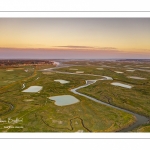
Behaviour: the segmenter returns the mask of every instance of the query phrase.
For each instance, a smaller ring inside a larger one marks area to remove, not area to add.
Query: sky
[[[150,18],[0,18],[0,59],[60,59],[118,59],[122,58],[129,59],[146,59],[150,58]]]

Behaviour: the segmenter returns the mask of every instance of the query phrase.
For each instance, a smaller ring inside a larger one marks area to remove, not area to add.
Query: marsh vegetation
[[[76,132],[80,131],[85,132],[113,132],[118,131],[134,123],[136,119],[133,115],[115,109],[95,102],[82,96],[74,94],[70,90],[85,84],[87,80],[95,80],[103,78],[102,76],[110,77],[114,80],[100,80],[89,86],[81,89],[78,91],[112,105],[120,107],[148,117],[150,116],[150,77],[148,72],[139,70],[137,64],[129,63],[89,62],[83,61],[85,62],[65,62],[70,65],[78,65],[63,68],[59,68],[53,71],[47,71],[47,66],[27,66],[22,69],[13,69],[13,71],[5,71],[9,68],[4,68],[0,70],[0,84],[1,88],[0,93],[0,116],[2,120],[6,120],[8,117],[15,118],[23,118],[23,122],[14,125],[20,125],[24,128],[13,128],[7,129],[3,128],[6,123],[0,123],[0,131],[3,132]],[[61,106],[55,105],[55,101],[48,98],[62,95],[69,95],[78,99],[79,102],[69,105]],[[33,86],[38,86],[42,87],[41,93],[23,92],[21,91]],[[111,85],[112,82],[116,82],[128,85],[133,85],[131,89],[118,86]],[[139,127],[136,131],[149,131],[149,124],[147,124],[143,127]],[[134,67],[134,71],[126,71],[127,69],[126,65]],[[70,81],[66,84],[61,84],[61,82],[54,82],[56,80]],[[145,78],[148,80],[142,80],[131,78],[129,76]],[[75,74],[64,74],[58,73],[55,71],[75,73]],[[149,64],[141,64],[145,67],[149,67]],[[83,75],[85,74],[93,74],[97,76]],[[23,84],[25,84],[25,88],[21,89]],[[116,73],[116,67],[118,72],[124,72],[122,73]],[[30,70],[27,72],[23,71],[26,69]],[[76,75],[77,70],[81,72]],[[98,68],[104,68],[102,69],[96,69]],[[8,81],[10,82],[3,82]]]

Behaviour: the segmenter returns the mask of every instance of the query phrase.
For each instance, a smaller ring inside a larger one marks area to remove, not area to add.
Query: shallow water
[[[150,67],[139,67],[142,68],[150,68]]]
[[[8,71],[15,71],[11,69],[9,70],[5,70]]]
[[[127,70],[125,71],[133,72],[136,70]]]
[[[77,69],[71,68],[68,70],[79,70]]]
[[[76,73],[84,73],[84,71],[76,71]]]
[[[53,80],[56,82],[60,82],[61,84],[65,84],[71,82],[69,81],[64,80],[58,79],[60,80]]]
[[[30,87],[22,91],[23,92],[32,92],[30,93],[34,92],[38,92],[44,87],[40,86],[30,86]]]
[[[118,86],[126,88],[132,88],[132,86],[125,84],[123,84],[118,82],[115,82],[111,83],[111,85]]]
[[[142,69],[136,69],[140,71],[150,72],[150,70]]]
[[[142,80],[146,80],[146,78],[144,78],[133,76],[128,76],[128,78],[137,79]]]
[[[101,76],[107,79],[105,80],[113,80],[113,78],[111,77],[105,76]]]
[[[35,101],[32,99],[26,99],[22,101],[28,102]]]
[[[49,97],[49,99],[54,100],[56,105],[59,106],[64,106],[74,104],[78,102],[79,102],[79,100],[73,96],[69,95],[60,95],[62,96],[57,96]]]
[[[103,70],[103,68],[97,68],[95,69],[102,70]]]
[[[25,82],[22,86],[22,89],[26,88],[25,87]]]
[[[119,71],[114,71],[114,72],[119,73],[124,73]]]

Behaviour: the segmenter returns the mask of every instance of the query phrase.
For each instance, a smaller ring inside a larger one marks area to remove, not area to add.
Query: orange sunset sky
[[[150,58],[150,18],[0,18],[0,59],[11,58],[47,58],[66,58],[70,59],[75,58],[88,58],[92,59],[94,58],[98,59],[121,58]]]

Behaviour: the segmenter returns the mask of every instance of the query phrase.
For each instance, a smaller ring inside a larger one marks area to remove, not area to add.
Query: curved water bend
[[[82,86],[76,87],[78,88],[71,89],[71,93],[72,92],[75,94],[79,94],[77,95],[83,96],[91,100],[104,105],[120,110],[126,112],[135,116],[136,118],[136,122],[128,127],[121,130],[118,132],[126,132],[130,131],[139,126],[145,124],[148,120],[149,119],[144,116],[137,114],[125,109],[117,107],[118,106],[114,106],[110,104],[106,103],[94,98],[78,92],[76,91],[80,89],[88,86],[95,83],[96,81],[100,80],[104,80],[106,79],[107,81],[106,77],[105,79],[92,80],[86,80],[86,84]]]
[[[78,88],[71,89],[71,92],[74,92],[72,93],[77,94],[85,97],[98,103],[114,108],[128,113],[131,114],[136,117],[136,122],[126,128],[123,129],[118,132],[126,132],[130,131],[139,126],[144,124],[150,120],[144,116],[137,114],[125,109],[117,107],[118,106],[113,106],[113,105],[106,103],[94,98],[84,94],[77,92],[77,90],[88,86],[95,83],[96,81],[101,80],[114,80],[111,77],[103,76],[100,77],[103,77],[103,79],[91,80],[86,80],[86,84],[82,86],[76,87]],[[66,65],[66,66],[62,64],[63,65],[58,66],[60,67],[56,66],[55,68],[48,68],[50,69],[46,71],[53,71],[53,69],[63,68],[65,67],[69,67],[72,65]],[[57,73],[68,74],[75,74],[77,73],[64,72],[56,71]],[[99,76],[101,75],[93,75],[89,74],[88,75],[95,76]],[[79,75],[86,75],[84,74],[76,74]],[[73,64],[72,66],[74,66]]]

